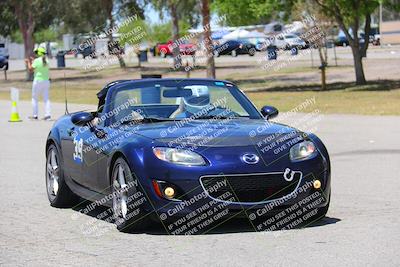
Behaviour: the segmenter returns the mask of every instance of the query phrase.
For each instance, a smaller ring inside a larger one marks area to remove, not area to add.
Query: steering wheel
[[[211,104],[209,105],[213,107],[209,108],[208,107],[208,112],[217,110],[218,109],[224,110],[223,113],[226,110],[230,111],[229,112],[229,114],[233,114],[235,116],[241,116],[236,112],[235,112],[228,108],[220,106],[221,105],[215,105]],[[218,113],[217,115],[219,115]]]

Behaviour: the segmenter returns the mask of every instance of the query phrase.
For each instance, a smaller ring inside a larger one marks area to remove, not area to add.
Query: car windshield
[[[113,110],[113,115],[112,122],[129,122],[133,121],[152,122],[170,120],[178,120],[190,118],[196,120],[218,118],[216,119],[232,118],[237,119],[241,118],[254,119],[258,119],[262,118],[257,110],[238,88],[230,84],[228,86],[223,82],[209,82],[205,83],[191,83],[171,85],[154,83],[150,87],[147,83],[144,87],[132,88],[124,88],[115,92],[111,105]]]

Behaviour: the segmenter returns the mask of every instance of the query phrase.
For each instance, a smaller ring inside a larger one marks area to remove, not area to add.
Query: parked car
[[[347,38],[344,34],[339,33],[335,40],[335,45],[337,46],[341,46],[345,47],[349,45],[349,42]],[[364,43],[365,41],[365,37],[364,39],[365,34],[363,33],[359,33],[359,37],[358,35],[359,41],[360,43]],[[371,36],[369,41],[370,43],[371,41]],[[352,34],[351,30],[350,33],[351,34]]]
[[[373,39],[372,44],[377,46],[381,44],[380,41],[380,34],[375,34]]]
[[[294,46],[300,48],[300,49],[304,49],[308,48],[308,46],[305,41],[298,36],[299,35],[291,34],[281,34],[277,36],[274,41],[276,46],[280,49],[287,50]]]
[[[369,42],[373,44],[374,45],[380,45],[380,35],[379,28],[371,28],[369,35]]]
[[[9,65],[8,60],[8,58],[6,56],[0,55],[0,69],[8,70]]]
[[[349,42],[346,36],[344,35],[338,35],[335,40],[335,45],[337,46],[341,46],[345,47],[349,45]]]
[[[97,58],[95,47],[91,45],[87,45],[83,44],[79,46],[78,46],[76,50],[76,56],[80,54],[82,54],[83,58],[89,57],[93,58]]]
[[[341,46],[345,47],[349,45],[349,42],[346,35],[345,34],[341,29],[336,37],[335,42],[336,47],[337,46]],[[360,43],[364,43],[365,41],[365,34],[362,32],[358,32],[358,38]],[[372,31],[370,34],[369,38],[369,42],[373,42],[372,41],[374,34],[375,31]],[[350,28],[348,31],[351,36],[354,37],[352,29]]]
[[[267,47],[267,43],[264,41],[265,42],[258,41],[260,42],[257,42],[256,46],[256,50],[260,52],[261,51],[265,51]]]
[[[4,44],[0,44],[0,69],[3,69],[8,70],[9,63],[8,62],[9,56],[8,51],[5,47]]]
[[[4,47],[6,46],[4,44],[0,44],[0,55],[6,57],[8,60],[9,56],[8,49]]]
[[[230,40],[220,45],[214,46],[214,55],[218,57],[221,55],[229,55],[236,56],[240,54],[247,54],[250,56],[254,56],[257,50],[255,45],[251,43],[246,40]]]
[[[169,55],[172,55],[173,43],[171,40],[164,44],[158,44],[157,43],[156,50],[160,56],[164,58]],[[188,42],[184,42],[179,44],[179,48],[181,56],[182,55],[194,55],[195,53],[197,48],[196,45],[192,44]]]

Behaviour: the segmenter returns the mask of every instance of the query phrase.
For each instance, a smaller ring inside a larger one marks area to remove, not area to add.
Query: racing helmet
[[[183,101],[185,106],[186,111],[187,111],[193,114],[197,112],[210,105],[210,97],[208,87],[203,85],[192,85],[188,86],[185,86],[184,89],[189,89],[193,92],[191,96],[183,97]]]

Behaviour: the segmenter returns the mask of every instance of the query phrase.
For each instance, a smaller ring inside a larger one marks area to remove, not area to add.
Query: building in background
[[[380,29],[380,38],[381,44],[400,44],[400,13],[396,12],[392,10],[389,10],[381,6],[380,11],[380,15],[381,19],[380,24],[381,22]]]
[[[3,38],[5,37],[0,36],[0,44],[2,52],[0,53],[5,53],[10,56],[8,57],[11,59],[23,59],[24,57],[24,45],[22,44],[17,43],[13,42],[8,38]]]

